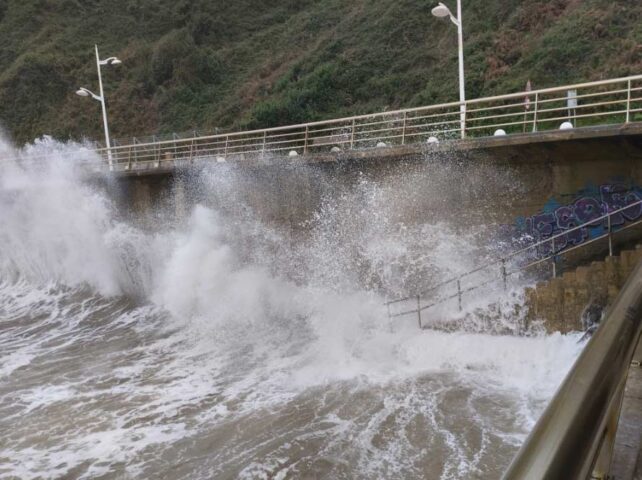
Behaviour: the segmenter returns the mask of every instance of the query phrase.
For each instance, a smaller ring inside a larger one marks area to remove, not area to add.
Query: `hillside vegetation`
[[[103,138],[99,103],[73,95],[80,85],[97,91],[93,44],[98,44],[103,57],[118,55],[124,64],[103,69],[112,137],[226,128],[261,127],[447,101],[457,100],[457,40],[454,25],[429,15],[434,2],[421,0],[0,0],[0,123],[19,144],[47,133],[59,138]],[[530,77],[534,88],[642,73],[642,2],[635,0],[464,0],[465,46],[468,98],[521,90]]]

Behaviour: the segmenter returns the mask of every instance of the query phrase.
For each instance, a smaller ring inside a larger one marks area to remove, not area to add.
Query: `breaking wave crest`
[[[1,146],[23,161],[3,163],[0,173],[0,428],[10,434],[0,440],[0,476],[85,478],[130,476],[145,478],[341,478],[477,478],[498,476],[582,347],[574,336],[536,334],[522,337],[456,332],[418,331],[413,319],[391,323],[383,306],[385,296],[402,293],[422,279],[465,271],[486,255],[485,230],[464,233],[447,224],[400,225],[394,221],[387,192],[366,179],[324,201],[297,233],[261,221],[248,206],[230,211],[203,200],[190,207],[184,219],[165,211],[144,220],[124,213],[107,191],[118,191],[109,177],[86,176],[78,165],[101,161],[80,145],[60,144],[46,139],[20,152]],[[200,190],[239,201],[233,194],[242,170],[214,164],[189,177]],[[30,155],[46,161],[28,162]],[[456,318],[459,312],[440,311]]]

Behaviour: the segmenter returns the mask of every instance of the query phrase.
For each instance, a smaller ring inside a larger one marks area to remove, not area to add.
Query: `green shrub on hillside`
[[[450,23],[430,16],[430,4],[413,0],[325,0],[321,2],[310,0],[120,0],[81,2],[74,0],[0,0],[0,120],[20,143],[46,133],[62,138],[103,137],[98,105],[72,95],[78,85],[97,89],[93,45],[98,43],[102,55],[119,55],[124,64],[103,70],[112,136],[116,137],[212,129],[216,127],[247,128],[271,126],[448,101],[458,99],[456,31]],[[642,72],[642,4],[625,0],[464,0],[466,83],[468,98],[522,90],[529,78],[536,88]]]

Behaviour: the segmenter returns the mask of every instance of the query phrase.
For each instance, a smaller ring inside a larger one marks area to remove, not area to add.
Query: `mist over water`
[[[404,478],[498,478],[582,347],[576,336],[534,334],[523,336],[476,333],[475,316],[502,295],[479,297],[464,314],[448,305],[427,315],[461,320],[462,330],[450,333],[418,329],[414,317],[389,321],[384,299],[424,287],[428,280],[472,269],[492,252],[486,228],[463,231],[441,220],[412,225],[399,223],[394,191],[365,177],[337,191],[330,178],[320,208],[304,221],[299,232],[265,221],[235,194],[245,173],[232,165],[208,165],[184,179],[203,198],[177,219],[173,208],[161,208],[148,218],[122,214],[115,200],[85,174],[85,165],[101,161],[80,145],[59,144],[45,139],[20,152],[0,143],[3,158],[23,157],[21,162],[4,161],[0,167],[0,427],[0,478],[165,478],[169,479]],[[504,322],[519,324],[510,307],[520,295],[504,297]]]

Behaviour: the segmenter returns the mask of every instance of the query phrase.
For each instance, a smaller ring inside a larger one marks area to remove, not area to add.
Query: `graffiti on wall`
[[[606,219],[599,219],[604,215],[624,208],[642,200],[642,187],[632,187],[623,183],[612,183],[586,189],[576,198],[565,204],[552,200],[547,203],[543,211],[533,216],[518,219],[517,229],[522,239],[526,238],[538,242],[557,235],[561,235],[555,242],[555,253],[569,247],[574,246],[602,235],[608,230],[608,223]],[[634,205],[611,217],[611,228],[617,228],[642,218],[642,205]],[[545,248],[548,254],[552,249],[552,245]],[[584,228],[572,230],[576,227],[587,224]]]

